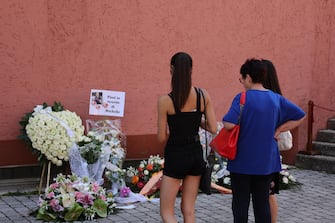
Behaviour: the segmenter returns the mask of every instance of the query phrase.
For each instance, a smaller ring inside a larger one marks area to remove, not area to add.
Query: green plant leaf
[[[106,217],[107,217],[107,205],[104,201],[100,199],[97,199],[94,201],[93,208],[97,213],[98,216],[103,218]]]
[[[83,213],[84,209],[84,208],[77,203],[74,203],[74,204],[67,212],[64,217],[64,220],[67,221],[76,221],[80,216]]]
[[[48,221],[52,221],[56,220],[57,217],[54,215],[50,213],[46,212],[47,211],[43,208],[40,208],[38,211],[38,212],[36,216],[37,219],[39,220]]]

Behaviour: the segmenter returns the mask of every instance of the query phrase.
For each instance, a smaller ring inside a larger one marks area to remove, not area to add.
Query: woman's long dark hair
[[[182,52],[177,52],[171,59],[171,63],[170,63],[172,71],[172,73],[171,86],[172,90],[171,94],[174,101],[176,107],[180,110],[185,104],[189,95],[192,84],[191,74],[192,72],[192,60],[191,56],[186,53]]]
[[[277,73],[275,68],[272,62],[268,60],[264,60],[263,58],[262,62],[266,65],[267,70],[266,74],[266,78],[263,84],[264,88],[271,90],[274,92],[282,95],[281,89],[279,83]]]

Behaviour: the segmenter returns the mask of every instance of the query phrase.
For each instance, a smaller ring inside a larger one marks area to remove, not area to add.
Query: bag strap
[[[238,119],[238,125],[240,125],[240,121],[244,107],[246,99],[246,93],[244,90],[242,93],[241,91],[240,102],[240,111]]]
[[[203,154],[203,158],[206,163],[207,167],[209,165],[208,160],[208,149],[207,134],[207,124],[206,109],[206,104],[205,97],[203,92],[200,87],[199,89],[200,93],[203,99],[204,104],[204,108],[205,124],[205,148],[206,146],[205,154]]]
[[[197,112],[201,112],[201,102],[200,104],[201,100],[201,92],[200,94],[201,89],[196,87],[195,86],[196,96],[197,96],[196,103],[196,108]]]

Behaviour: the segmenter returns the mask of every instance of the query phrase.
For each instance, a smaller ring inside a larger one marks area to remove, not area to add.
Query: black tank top
[[[197,97],[196,100],[196,110],[189,112],[182,112],[177,108],[173,99],[171,93],[169,95],[173,102],[174,107],[175,111],[175,114],[167,116],[167,120],[169,128],[169,133],[170,133],[169,137],[168,144],[185,144],[194,142],[199,141],[199,137],[198,133],[201,120],[202,114],[200,106],[200,93],[201,89],[195,88]]]

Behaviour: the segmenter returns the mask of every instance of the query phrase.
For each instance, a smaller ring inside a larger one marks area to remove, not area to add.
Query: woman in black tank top
[[[170,70],[172,76],[171,85],[171,92],[167,95],[161,96],[158,101],[158,130],[157,134],[159,142],[166,142],[164,153],[164,164],[163,177],[160,189],[160,212],[163,222],[177,222],[174,213],[174,207],[177,194],[182,183],[182,196],[181,209],[185,223],[195,222],[195,203],[198,192],[200,177],[204,170],[205,164],[203,160],[203,154],[198,134],[199,126],[206,127],[202,117],[204,110],[207,118],[207,130],[213,133],[217,131],[216,117],[212,106],[210,97],[206,91],[202,89],[205,99],[205,105],[200,93],[201,89],[192,87],[191,75],[192,73],[192,59],[187,53],[179,52],[174,55],[171,59]]]

